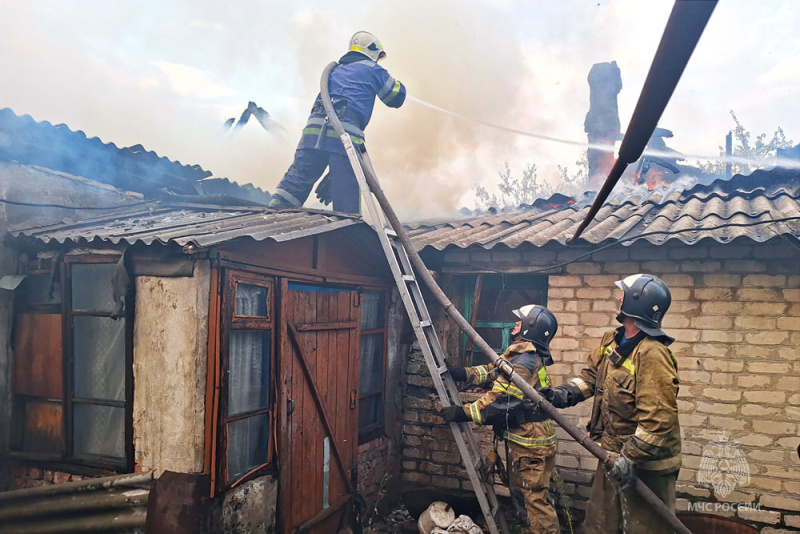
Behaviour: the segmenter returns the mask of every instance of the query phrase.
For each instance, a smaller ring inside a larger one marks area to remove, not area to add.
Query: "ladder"
[[[356,174],[365,204],[368,210],[388,261],[395,281],[442,406],[462,405],[457,387],[446,366],[444,352],[434,328],[418,282],[405,249],[399,241],[395,232],[386,222],[380,207],[372,196],[361,168],[357,168]],[[481,479],[485,461],[469,423],[449,423],[490,534],[506,534],[508,529],[493,488],[493,481]],[[364,152],[358,160],[374,174],[368,154]]]
[[[327,80],[335,63],[328,66],[322,75],[321,94],[330,122],[341,138],[358,182],[362,197],[391,269],[393,276],[440,400],[443,407],[462,404],[457,387],[448,370],[444,353],[435,331],[417,279],[406,251],[373,195],[366,180],[365,171],[376,177],[371,161],[367,153],[356,150],[348,134],[344,131],[333,110],[327,90]],[[490,534],[508,534],[508,527],[493,487],[493,480],[484,480],[480,474],[485,471],[484,459],[469,423],[448,423],[451,429]]]

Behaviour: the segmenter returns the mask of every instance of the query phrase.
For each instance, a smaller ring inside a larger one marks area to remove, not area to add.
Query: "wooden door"
[[[354,489],[352,477],[357,459],[358,431],[357,411],[360,349],[360,310],[358,293],[351,289],[291,282],[284,280],[282,284],[280,371],[279,381],[282,400],[279,455],[280,475],[279,513],[283,533],[290,534],[298,532],[321,534],[335,533],[342,524]]]

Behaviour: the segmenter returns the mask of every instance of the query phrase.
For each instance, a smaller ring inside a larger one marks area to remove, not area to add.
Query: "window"
[[[222,394],[220,432],[223,453],[219,463],[221,472],[218,480],[225,486],[233,484],[250,474],[268,465],[271,460],[271,437],[273,397],[273,281],[268,278],[229,270],[227,290],[224,296],[224,307],[222,365]]]
[[[372,438],[382,429],[383,417],[383,398],[387,337],[386,333],[387,317],[387,292],[383,290],[364,290],[362,294],[360,373],[359,400],[359,434],[362,442]]]
[[[509,344],[510,331],[514,326],[516,318],[511,311],[527,304],[537,304],[546,305],[547,289],[547,276],[525,275],[479,275],[463,277],[465,319],[474,321],[476,330],[487,343],[499,354],[505,351]],[[466,365],[477,365],[485,362],[485,358],[462,333],[462,353]],[[477,311],[477,318],[472,316]]]
[[[16,292],[14,338],[13,420],[12,450],[24,455],[116,470],[132,470],[132,407],[131,324],[127,317],[111,318],[115,305],[112,295],[112,281],[116,267],[113,257],[70,257],[53,276],[49,271],[34,271],[28,275]]]

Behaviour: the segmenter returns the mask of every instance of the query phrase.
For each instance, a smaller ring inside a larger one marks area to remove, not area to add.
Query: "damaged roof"
[[[161,189],[166,189],[183,194],[197,194],[196,182],[213,174],[198,165],[185,165],[147,150],[141,145],[124,148],[117,147],[114,143],[105,143],[96,137],[88,138],[83,131],[72,131],[65,124],[53,125],[48,121],[38,122],[28,115],[18,116],[9,108],[0,109],[0,161],[16,161],[24,165],[35,165],[109,184],[124,190],[131,190],[147,193]]]
[[[800,240],[800,170],[794,169],[757,170],[749,176],[737,175],[728,180],[717,180],[707,185],[700,184],[682,191],[662,187],[652,191],[642,187],[620,190],[612,195],[577,242],[594,244],[617,242],[627,246],[642,238],[657,246],[675,238],[690,245],[707,238],[726,243],[742,236],[761,243],[777,236],[790,236]],[[418,251],[427,247],[442,250],[449,246],[463,248],[478,246],[487,249],[502,245],[512,249],[524,244],[539,247],[554,243],[565,245],[568,238],[573,235],[588,212],[594,197],[594,193],[583,198],[572,198],[557,194],[546,200],[539,200],[514,212],[489,214],[457,220],[418,221],[404,224]]]
[[[242,237],[249,237],[257,241],[269,239],[280,242],[328,232],[362,223],[361,217],[337,212],[299,208],[295,209],[274,210],[262,207],[226,207],[189,204],[177,205],[153,201],[130,207],[114,208],[89,220],[77,222],[67,221],[61,224],[43,227],[9,229],[9,233],[16,238],[27,238],[49,243],[62,243],[86,244],[94,242],[109,242],[115,244],[160,244],[175,243],[182,246],[191,245],[206,247],[223,243]]]

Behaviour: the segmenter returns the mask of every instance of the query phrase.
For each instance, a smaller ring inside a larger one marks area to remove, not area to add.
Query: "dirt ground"
[[[402,504],[381,518],[378,518],[373,521],[369,521],[363,530],[363,534],[418,534],[417,522]]]

